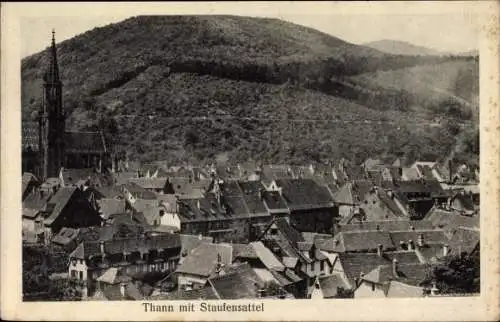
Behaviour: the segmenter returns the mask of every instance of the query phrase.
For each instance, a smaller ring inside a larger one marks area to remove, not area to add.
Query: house
[[[62,227],[78,228],[94,226],[101,224],[101,218],[99,214],[94,208],[79,188],[71,186],[72,187],[61,187],[54,196],[49,199],[46,205],[43,222],[44,228],[44,235],[45,243],[49,243],[53,235],[57,234]]]
[[[385,189],[393,191],[398,200],[403,204],[410,215],[411,219],[419,219],[423,218],[435,203],[439,203],[446,202],[449,196],[449,193],[443,190],[437,180],[416,180],[412,181],[404,181],[396,182],[391,185],[386,186]]]
[[[208,282],[220,299],[226,300],[243,299],[253,299],[266,297],[265,283],[261,279],[248,264],[242,264],[229,267],[226,270],[216,271],[216,274],[208,279]]]
[[[342,296],[342,291],[350,291],[350,286],[348,282],[342,275],[337,273],[332,275],[326,276],[316,277],[316,278],[313,284],[310,288],[308,294],[308,298],[315,300],[338,298]]]
[[[450,209],[459,213],[463,215],[473,215],[479,207],[476,207],[472,194],[468,194],[462,190],[449,198],[448,203]]]
[[[458,227],[451,238],[449,242],[451,255],[470,255],[476,252],[479,252],[480,240],[480,234],[478,229],[473,229],[465,227]]]
[[[32,174],[28,172],[24,172],[22,176],[22,200],[24,200],[30,193],[34,191],[36,187],[40,184],[39,180]]]
[[[95,168],[79,168],[75,169],[69,168],[61,168],[59,174],[59,179],[62,186],[76,186],[83,190],[83,187],[92,186],[96,187],[105,186],[109,186],[113,184],[113,179],[111,175],[106,174],[98,172]]]
[[[232,263],[233,258],[232,253],[232,247],[227,244],[214,244],[202,243],[193,249],[182,259],[180,264],[175,271],[175,274],[179,288],[190,289],[194,289],[204,287],[208,281],[208,279],[216,274]]]
[[[437,206],[434,206],[424,218],[421,222],[429,222],[432,226],[434,228],[442,229],[448,231],[454,232],[460,226],[473,229],[479,229],[480,225],[479,215],[469,216],[463,215],[458,212],[448,208],[448,209]]]
[[[162,194],[166,193],[167,189],[167,183],[168,179],[167,178],[145,177],[141,177],[139,178],[131,178],[127,181],[130,183],[133,183],[149,191],[153,192],[157,194]]]
[[[188,178],[179,178],[169,177],[167,180],[166,187],[164,193],[167,194],[172,194],[180,198],[189,199],[203,198],[206,192],[212,184],[212,179],[201,179],[197,181],[194,181]]]
[[[111,268],[116,268],[121,269],[128,275],[149,272],[163,272],[167,273],[175,271],[179,258],[181,246],[179,235],[173,234],[164,234],[157,236],[145,236],[141,238],[131,237],[107,240],[91,241],[83,241],[77,247],[69,256],[69,260],[68,273],[70,278],[79,280],[86,283],[88,290],[88,294],[92,294],[96,287],[96,280]]]
[[[449,237],[444,230],[434,229],[432,230],[419,230],[391,231],[390,235],[393,242],[394,246],[401,250],[405,250],[414,251],[421,263],[434,263],[439,261],[448,255],[449,251]]]
[[[379,266],[391,264],[394,258],[401,264],[419,264],[421,263],[418,257],[414,251],[403,250],[393,251],[383,251],[375,253],[354,252],[348,253],[339,253],[333,266],[332,275],[336,274],[340,274],[348,283],[350,290],[355,290],[359,284],[361,279],[366,273],[370,272]]]
[[[102,198],[99,200],[97,200],[98,210],[100,215],[103,220],[107,220],[111,215],[117,214],[124,213],[126,209],[126,204],[125,199],[107,198]]]
[[[121,190],[124,195],[126,199],[130,204],[134,204],[137,199],[152,200],[156,200],[157,198],[157,194],[141,187],[138,185],[130,182],[121,186]]]
[[[365,197],[370,191],[373,187],[373,185],[370,181],[364,180],[358,180],[360,181],[347,182],[338,189],[333,195],[333,200],[338,204],[339,214],[340,218],[345,218],[353,214],[354,211],[357,205],[358,206],[364,201]]]
[[[343,232],[354,231],[373,231],[377,230],[382,231],[413,230],[430,229],[436,228],[431,221],[423,220],[381,220],[379,221],[375,221],[357,222],[344,225],[339,227],[339,231]]]
[[[330,253],[366,252],[379,252],[383,250],[395,250],[396,248],[393,243],[390,233],[386,231],[376,231],[348,231],[340,232],[333,237],[325,241],[320,245],[320,249]]]
[[[189,234],[200,234],[213,237],[215,241],[248,242],[252,235],[251,222],[258,221],[251,217],[249,210],[242,193],[236,181],[231,181],[225,182],[217,179],[210,192],[207,192],[203,198],[195,199],[187,199],[179,198],[178,203],[179,214],[181,222],[181,232]],[[263,217],[268,215],[262,213]]]
[[[178,211],[177,198],[175,195],[167,194],[162,195],[158,195],[157,199],[159,203],[159,213],[160,219],[159,225],[161,226],[174,227],[176,232],[181,230],[181,222]]]
[[[262,172],[261,179],[266,187],[270,184],[275,180],[288,178],[289,179],[294,177],[290,165],[281,165],[271,164],[267,164],[262,166]]]
[[[92,300],[99,300],[101,301],[106,300],[111,301],[134,300],[146,300],[152,291],[152,288],[146,284],[142,284],[137,281],[134,281],[133,278],[126,274],[126,270],[122,268],[112,267],[104,271],[103,274],[96,279],[97,283],[95,293],[87,299]]]
[[[307,242],[301,234],[301,233],[291,226],[285,218],[275,218],[264,232],[259,239],[280,261],[287,268],[296,275],[304,279],[305,283],[301,286],[304,288],[297,293],[302,293],[304,297],[307,292],[307,288],[313,281],[316,276],[325,275],[331,273],[332,264],[328,256],[316,247],[315,243]]]
[[[360,277],[360,281],[354,292],[354,298],[373,298],[396,297],[423,297],[425,293],[423,285],[428,284],[428,280],[431,275],[431,267],[421,264],[399,264],[397,259],[393,258],[392,264],[385,265],[381,265]]]
[[[312,179],[279,179],[272,182],[269,187],[269,190],[276,191],[280,191],[290,211],[290,221],[293,226],[300,231],[308,231],[324,233],[329,233],[332,229],[338,215],[338,209],[326,187],[320,186]]]
[[[167,219],[163,219],[167,212],[165,207],[162,202],[161,204],[158,199],[150,200],[152,199],[136,199],[134,203],[130,207],[137,212],[143,215],[146,221],[147,225],[152,226],[159,226],[168,221]],[[171,221],[175,224],[175,220]]]
[[[180,265],[184,259],[190,252],[201,244],[203,243],[206,244],[212,244],[213,242],[213,238],[205,236],[199,235],[178,234],[180,235],[181,243],[181,257],[179,261]]]
[[[48,193],[44,190],[40,189],[35,189],[22,201],[22,228],[23,240],[28,242],[35,243],[40,242],[44,240],[43,235],[44,230],[43,221],[47,202],[52,196],[52,192]]]

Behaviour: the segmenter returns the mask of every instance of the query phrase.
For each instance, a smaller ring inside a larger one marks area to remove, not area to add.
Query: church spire
[[[52,33],[52,41],[50,51],[50,64],[47,71],[46,72],[45,78],[45,82],[53,84],[59,83],[60,81],[59,76],[59,72],[57,58],[57,52],[55,40],[55,31],[53,28]]]

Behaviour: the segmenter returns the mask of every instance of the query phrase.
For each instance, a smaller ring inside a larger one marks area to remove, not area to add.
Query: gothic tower
[[[64,160],[64,145],[65,119],[62,104],[62,84],[59,77],[59,71],[57,59],[57,54],[55,42],[55,32],[52,30],[52,43],[50,49],[50,60],[49,65],[44,75],[43,94],[43,99],[39,116],[39,140],[41,167],[40,173],[44,181],[49,177],[57,177]]]

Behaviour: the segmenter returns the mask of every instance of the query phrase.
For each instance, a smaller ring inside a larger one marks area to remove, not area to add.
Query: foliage
[[[453,293],[478,293],[480,290],[480,256],[478,251],[470,255],[454,256],[448,257],[444,263],[434,268],[433,274],[433,278],[436,282],[436,285],[442,294]]]
[[[312,29],[279,20],[224,16],[156,16],[131,18],[119,23],[92,30],[60,44],[58,50],[63,83],[64,106],[68,114],[67,127],[71,129],[104,130],[106,140],[118,152],[128,151],[131,157],[145,161],[162,160],[172,163],[201,162],[211,161],[223,154],[232,162],[246,161],[251,158],[270,163],[297,163],[322,162],[341,157],[360,160],[368,156],[418,153],[439,156],[446,155],[455,143],[454,136],[445,128],[432,129],[427,126],[437,115],[447,115],[450,109],[456,113],[450,116],[460,122],[467,118],[462,101],[446,101],[448,95],[434,94],[428,86],[412,86],[430,70],[434,76],[443,74],[447,90],[466,99],[476,96],[475,61],[468,58],[424,56],[420,57],[388,55],[366,47],[354,45]],[[22,95],[23,119],[34,118],[42,97],[41,74],[48,61],[48,54],[44,52],[25,58],[22,63]],[[394,86],[390,79],[403,79],[400,86]],[[414,108],[414,104],[421,104],[426,112]]]

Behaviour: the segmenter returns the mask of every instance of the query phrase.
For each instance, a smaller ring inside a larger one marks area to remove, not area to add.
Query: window
[[[81,271],[79,271],[79,279],[82,280],[83,280],[83,272]]]
[[[325,262],[323,261],[321,261],[320,264],[320,271],[323,272],[325,268],[324,266]]]
[[[313,262],[311,264],[311,270],[314,271],[315,269],[315,264],[317,263]]]
[[[77,271],[73,270],[72,269],[70,273],[72,278],[75,278],[76,276]]]
[[[272,235],[277,235],[277,229],[275,228],[271,228],[270,233]]]
[[[375,284],[371,284],[372,291],[375,291]]]

